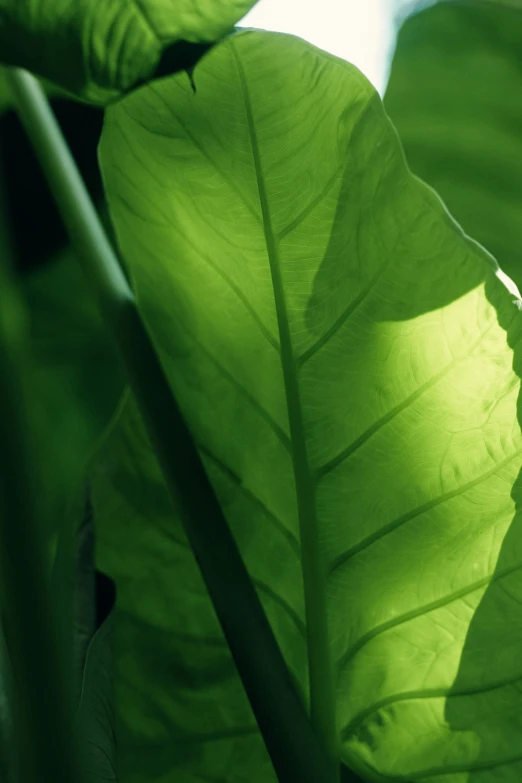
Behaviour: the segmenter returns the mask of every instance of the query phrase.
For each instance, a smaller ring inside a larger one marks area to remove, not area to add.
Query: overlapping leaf
[[[44,0],[36,3],[31,0],[0,0],[0,61],[6,64],[21,66],[64,87],[87,101],[104,104],[154,76],[162,58],[167,56],[173,72],[192,66],[209,47],[201,44],[210,44],[224,36],[255,4],[257,0],[145,0],[113,0],[101,3],[97,0]]]
[[[453,783],[520,779],[520,622],[522,537],[518,505],[522,440],[517,415],[520,315],[494,275],[490,256],[461,232],[436,195],[407,170],[398,139],[373,88],[355,68],[291,36],[250,31],[215,47],[199,68],[197,94],[178,76],[139,91],[108,111],[100,158],[119,242],[131,270],[141,308],[290,667],[307,693],[307,677],[300,516],[314,526],[327,573],[331,661],[335,669],[340,758],[370,780],[442,780]],[[273,782],[274,778],[209,601],[133,404],[128,400],[102,450],[93,485],[93,501],[99,517],[100,566],[116,579],[121,594],[116,616],[118,691],[123,783]]]

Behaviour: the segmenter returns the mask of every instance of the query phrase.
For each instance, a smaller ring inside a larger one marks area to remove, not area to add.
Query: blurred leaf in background
[[[55,496],[47,499],[59,513],[65,510],[63,504],[71,499],[70,492],[77,490],[85,460],[113,414],[124,385],[123,373],[109,337],[90,292],[78,259],[69,247],[52,262],[23,277],[22,288],[29,311],[31,340],[35,362],[35,400],[39,401],[38,419],[41,430],[42,464],[50,464],[60,481],[49,481],[48,488],[54,487]]]
[[[388,86],[384,100],[386,109],[398,131],[410,168],[436,190],[467,233],[480,242],[495,256],[503,269],[520,287],[522,283],[522,261],[520,257],[522,232],[522,11],[497,2],[440,2],[407,19],[399,33]]]

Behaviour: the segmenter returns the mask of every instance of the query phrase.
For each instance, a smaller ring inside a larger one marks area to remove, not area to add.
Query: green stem
[[[21,783],[77,783],[67,688],[55,621],[46,569],[42,531],[45,520],[38,504],[38,481],[35,473],[33,432],[31,427],[30,382],[30,366],[25,337],[24,312],[5,265],[0,267],[0,594],[10,666],[13,676],[13,695],[11,707],[13,713],[15,732],[13,736],[15,769]]]
[[[104,232],[46,98],[35,79],[25,72],[16,69],[11,71],[10,79],[22,120],[37,152],[71,236],[76,245],[110,331],[114,337],[166,481],[201,571],[262,734],[280,783],[327,783],[331,779],[329,762],[324,748],[314,733],[304,706],[296,690],[267,619],[168,382],[137,309],[133,295]]]

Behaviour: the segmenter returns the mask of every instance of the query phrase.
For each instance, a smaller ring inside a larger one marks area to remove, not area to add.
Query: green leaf
[[[465,230],[493,253],[504,270],[521,286],[522,282],[522,223],[520,216],[522,169],[522,102],[516,98],[522,89],[522,12],[489,4],[453,2],[438,4],[407,20],[399,34],[384,105],[397,129],[412,170],[436,189]]]
[[[134,93],[108,111],[99,154],[118,241],[130,270],[140,307],[291,671],[308,700],[309,681],[328,690],[329,665],[333,668],[335,699],[319,706],[333,711],[340,759],[368,780],[419,780],[427,775],[461,783],[476,769],[484,769],[476,781],[517,781],[521,717],[517,680],[521,677],[519,604],[522,539],[517,511],[522,443],[517,417],[520,315],[494,274],[496,262],[455,223],[436,194],[408,171],[397,136],[374,89],[354,67],[290,35],[246,31],[215,47],[198,69],[198,89],[195,97],[183,76],[169,78]],[[99,534],[99,566],[116,580],[120,596],[116,616],[117,711],[120,717],[121,773],[124,783],[274,782],[274,778],[214,613],[134,406],[129,397],[100,452],[92,487]]]
[[[114,412],[124,387],[123,374],[112,344],[88,289],[87,283],[76,255],[70,247],[46,265],[22,278],[22,290],[30,314],[30,341],[34,364],[33,388],[34,392],[33,413],[40,437],[41,453],[39,461],[46,478],[42,482],[40,503],[48,504],[49,516],[57,526],[47,534],[55,533],[63,519],[66,507],[78,490],[86,460]]]
[[[0,0],[0,56],[3,63],[22,67],[50,80],[86,101],[103,105],[145,81],[154,78],[156,72],[177,71],[193,65],[209,50],[211,44],[229,33],[234,25],[254,6],[257,0],[165,0],[115,0],[101,4],[96,0],[46,0],[36,3],[31,0]]]

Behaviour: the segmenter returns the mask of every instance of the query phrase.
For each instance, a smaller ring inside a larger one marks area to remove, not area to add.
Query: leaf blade
[[[259,412],[264,409],[293,440],[281,357],[255,324],[261,320],[272,335],[280,331],[269,252],[258,185],[262,168],[273,232],[279,238],[279,266],[293,352],[302,358],[298,379],[323,559],[331,564],[349,554],[328,579],[329,654],[339,673],[336,685],[339,757],[371,780],[410,780],[438,770],[472,769],[483,728],[471,718],[468,731],[449,731],[444,719],[445,697],[434,695],[431,702],[415,699],[424,677],[428,688],[450,687],[472,621],[465,599],[457,605],[464,615],[460,627],[444,604],[420,613],[421,608],[475,582],[474,561],[485,578],[501,556],[502,537],[518,527],[513,498],[522,444],[517,418],[518,373],[510,367],[520,339],[517,312],[495,276],[495,260],[459,228],[435,193],[409,173],[395,132],[370,84],[352,67],[292,37],[258,32],[240,35],[214,49],[200,69],[195,99],[177,78],[169,79],[109,110],[100,152],[105,181],[119,240],[130,267],[139,302],[196,442],[212,452],[297,538],[299,529],[296,478],[291,458]],[[185,606],[177,607],[175,618],[158,611],[166,637],[182,627],[215,628],[188,559],[179,557],[177,523],[167,515],[153,458],[129,411],[109,452],[111,476],[98,484],[99,510],[114,503],[113,527],[121,526],[121,508],[132,509],[132,538],[150,545],[150,563],[168,550],[188,585]],[[304,590],[294,558],[255,508],[205,459],[205,465],[253,578],[266,583],[304,619]],[[261,769],[260,757],[234,759],[242,726],[252,725],[230,675],[205,681],[213,668],[209,661],[192,662],[185,648],[179,676],[190,679],[185,712],[197,727],[202,699],[213,726],[237,727],[237,744],[223,753],[220,774],[243,782]],[[157,597],[172,594],[172,578],[164,571],[158,584],[149,587],[138,557],[124,571],[115,558],[116,533],[107,528],[104,549],[108,572],[120,573],[126,603],[125,632],[132,637],[134,617],[146,622],[144,609],[131,599],[133,578]],[[264,595],[262,599],[294,677],[307,689],[307,652],[281,608]],[[122,700],[136,709],[126,726],[126,746],[155,733],[130,694],[137,675],[126,670]],[[189,782],[212,772],[203,742],[192,759],[179,762]],[[162,706],[165,732],[171,721],[182,735],[176,698],[161,698],[159,676],[151,702]],[[247,75],[252,108],[250,122],[233,50]],[[253,121],[259,134],[257,165],[248,128]],[[219,356],[228,373],[219,373],[207,355]],[[404,639],[393,624],[398,617],[408,628]],[[257,405],[237,393],[238,385],[249,390]],[[250,306],[225,282],[232,278]],[[144,639],[141,660],[151,662]],[[456,639],[447,651],[444,645],[450,632]],[[439,657],[436,666],[429,657],[432,646]],[[476,506],[485,507],[475,525]],[[142,490],[131,490],[139,475]]]

